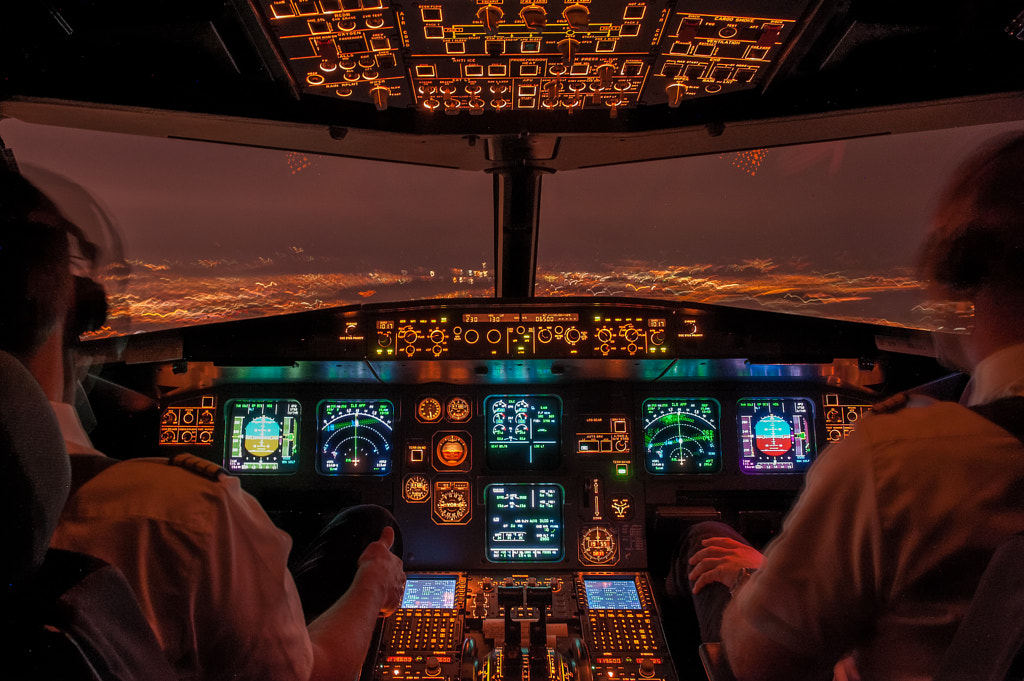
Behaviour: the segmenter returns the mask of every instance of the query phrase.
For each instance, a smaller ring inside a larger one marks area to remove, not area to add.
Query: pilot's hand
[[[701,541],[702,548],[693,554],[688,563],[693,566],[687,577],[694,583],[692,592],[697,593],[706,586],[716,582],[721,583],[731,590],[735,587],[741,569],[746,568],[759,569],[763,561],[763,555],[748,544],[726,537],[712,537]]]
[[[400,607],[406,580],[401,559],[390,551],[395,539],[393,527],[385,527],[379,539],[367,545],[358,560],[359,571],[372,580],[379,591],[381,602],[381,615],[386,616],[396,611]]]

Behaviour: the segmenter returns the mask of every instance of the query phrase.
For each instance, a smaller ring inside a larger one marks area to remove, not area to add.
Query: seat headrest
[[[42,388],[22,363],[8,353],[0,351],[0,547],[0,577],[5,585],[18,583],[29,575],[42,563],[68,494],[70,482],[70,463],[56,417]]]

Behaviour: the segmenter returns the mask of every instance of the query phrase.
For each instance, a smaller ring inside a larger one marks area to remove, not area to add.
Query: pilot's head
[[[969,369],[981,359],[1002,347],[1024,342],[1024,132],[996,139],[985,145],[960,166],[940,197],[931,232],[924,245],[920,261],[922,277],[928,282],[932,299],[962,302],[958,306],[971,305],[974,311],[972,335],[961,337],[940,334],[936,336],[940,360],[952,367]]]
[[[34,355],[58,328],[65,330],[61,340],[64,345],[72,345],[83,331],[98,328],[105,313],[105,298],[101,287],[85,275],[91,271],[97,250],[76,225],[66,219],[49,198],[17,172],[0,171],[0,348],[24,360]]]
[[[922,253],[922,269],[926,280],[943,287],[959,299],[973,300],[983,291],[994,291],[1009,298],[1008,302],[1024,303],[1024,134],[1017,133],[1007,137],[1000,137],[981,148],[958,169],[939,200],[932,229]]]

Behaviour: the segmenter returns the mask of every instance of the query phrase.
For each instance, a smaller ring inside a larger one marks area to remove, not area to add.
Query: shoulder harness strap
[[[181,453],[169,458],[167,464],[182,468],[212,481],[217,481],[221,475],[229,475],[228,471],[217,464],[189,453]]]

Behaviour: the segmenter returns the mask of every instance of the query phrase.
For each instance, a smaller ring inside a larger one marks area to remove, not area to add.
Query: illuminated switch
[[[319,14],[319,9],[315,2],[303,0],[298,1],[295,5],[299,15],[312,15]]]
[[[328,21],[321,19],[315,19],[307,22],[310,33],[315,34],[322,34],[330,32],[330,25]]]
[[[361,8],[359,0],[341,0],[342,8],[347,11],[355,11]]]
[[[334,13],[341,12],[342,8],[340,0],[321,0],[321,5],[323,12],[328,13]]]
[[[504,64],[492,64],[488,66],[487,71],[489,77],[503,77],[507,76],[507,66]]]
[[[696,38],[702,22],[701,18],[684,18],[681,22],[678,30],[677,37],[680,42],[688,42]]]
[[[642,62],[627,62],[622,69],[622,75],[628,77],[637,77],[641,75],[643,68]]]
[[[520,85],[518,93],[520,97],[535,97],[537,94],[537,87],[534,85]]]
[[[536,98],[530,97],[519,98],[517,105],[518,109],[536,109]]]
[[[630,5],[625,8],[624,12],[623,19],[629,21],[629,20],[636,21],[643,19],[646,9],[646,5]]]
[[[745,57],[746,59],[761,60],[765,60],[770,48],[766,47],[750,46],[747,50]]]
[[[756,71],[755,69],[740,69],[736,71],[735,78],[737,82],[744,83],[749,83],[752,81]]]
[[[384,69],[393,68],[397,65],[394,53],[389,52],[378,55],[377,60],[378,67]]]
[[[417,77],[422,78],[430,78],[436,76],[436,67],[432,64],[421,64],[415,66],[415,72]]]
[[[279,0],[271,4],[271,10],[275,18],[291,17],[295,16],[295,11],[290,2],[286,0]]]
[[[695,64],[687,65],[683,73],[684,78],[688,80],[697,80],[701,78],[705,68],[703,65]]]
[[[723,66],[716,66],[712,71],[712,78],[717,81],[725,81],[729,79],[732,71],[731,67]]]
[[[483,65],[477,64],[465,64],[463,67],[464,76],[467,78],[480,78],[484,76],[484,69]]]
[[[459,42],[448,42],[445,44],[446,52],[449,54],[465,54],[466,50],[465,43]]]
[[[523,77],[536,77],[540,75],[540,64],[521,64],[519,67],[519,75]]]
[[[669,49],[669,53],[675,55],[684,55],[689,54],[692,46],[688,43],[673,42]]]
[[[383,0],[361,0],[361,4],[362,8],[368,10],[381,9],[383,6]]]
[[[590,68],[589,63],[578,63],[572,65],[570,69],[570,76],[584,76],[588,75]]]
[[[640,29],[640,24],[625,24],[619,27],[619,33],[618,33],[620,37],[635,37],[639,35]]]
[[[427,39],[444,39],[444,28],[440,25],[432,24],[424,26],[424,37]]]
[[[630,466],[629,462],[615,462],[615,472],[616,476],[623,478],[629,477],[630,473]]]
[[[760,36],[757,44],[761,46],[771,46],[775,44],[779,41],[779,37],[783,27],[781,24],[769,24],[764,27],[764,30]]]
[[[712,43],[704,43],[694,46],[693,54],[697,56],[707,57],[714,56],[716,45]]]
[[[602,53],[607,53],[614,52],[616,48],[616,41],[612,40],[599,40],[595,45],[595,52]]]
[[[492,57],[498,57],[505,51],[505,42],[502,40],[487,40],[485,43],[485,48],[488,55]]]
[[[317,47],[319,55],[326,60],[336,61],[340,55],[336,45],[332,39],[325,39],[317,41]]]
[[[441,22],[443,17],[441,8],[437,7],[421,7],[421,17],[424,22]]]
[[[370,39],[370,48],[374,51],[385,51],[390,49],[390,45],[388,37],[384,36],[382,37],[375,37]]]

